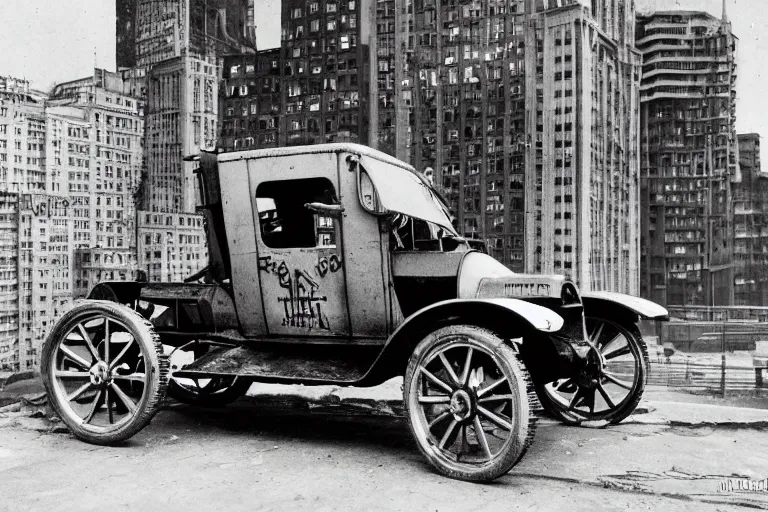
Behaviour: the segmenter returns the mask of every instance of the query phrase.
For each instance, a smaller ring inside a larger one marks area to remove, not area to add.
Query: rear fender
[[[597,317],[620,320],[627,322],[635,323],[640,320],[658,320],[662,321],[669,320],[669,313],[665,308],[653,302],[637,297],[621,293],[601,291],[602,292],[583,292],[581,295],[585,316]]]
[[[365,385],[373,385],[404,373],[410,356],[418,343],[431,332],[446,325],[467,324],[486,328],[496,333],[504,339],[521,338],[527,335],[557,332],[562,328],[564,321],[562,317],[548,308],[520,300],[504,298],[500,299],[452,299],[432,304],[410,315],[390,336],[378,358],[360,382]]]

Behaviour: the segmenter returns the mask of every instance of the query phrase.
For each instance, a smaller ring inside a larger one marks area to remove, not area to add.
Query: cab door
[[[351,333],[344,267],[342,263],[341,238],[339,214],[331,210],[312,210],[312,203],[330,206],[339,205],[339,177],[335,153],[297,155],[252,160],[248,162],[253,206],[255,211],[258,276],[268,334],[275,336],[301,336],[321,338],[336,337],[349,337]]]

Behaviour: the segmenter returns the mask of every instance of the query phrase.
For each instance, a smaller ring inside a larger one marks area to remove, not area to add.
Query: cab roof
[[[224,162],[265,158],[274,157],[284,157],[296,155],[332,153],[350,153],[368,157],[415,172],[415,168],[385,153],[360,144],[350,143],[331,143],[329,144],[320,144],[305,146],[294,146],[262,149],[222,153],[217,155],[218,162]]]

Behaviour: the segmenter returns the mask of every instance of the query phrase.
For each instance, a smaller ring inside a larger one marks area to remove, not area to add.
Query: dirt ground
[[[402,420],[394,417],[309,413],[294,404],[270,405],[245,399],[226,409],[197,409],[176,404],[158,414],[151,425],[120,447],[101,447],[85,444],[66,434],[36,432],[34,418],[21,418],[0,425],[0,511],[131,510],[422,510],[426,511],[471,510],[598,510],[731,511],[742,507],[768,508],[768,492],[718,492],[720,482],[736,475],[755,479],[768,477],[768,435],[759,429],[690,428],[634,424],[601,429],[567,427],[542,419],[532,449],[511,473],[490,484],[471,484],[447,479],[435,473],[418,452]]]

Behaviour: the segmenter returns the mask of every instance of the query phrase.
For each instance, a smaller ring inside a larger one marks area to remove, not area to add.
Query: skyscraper
[[[734,225],[734,305],[768,306],[768,173],[762,171],[760,159],[760,136],[755,133],[738,135],[741,182],[733,184]]]
[[[639,18],[637,24],[637,45],[643,55],[643,77],[641,86],[642,196],[642,296],[664,305],[733,305],[733,217],[731,183],[739,180],[738,151],[735,130],[736,67],[735,58],[737,40],[725,15],[720,19],[703,12],[671,11],[656,13]]]
[[[162,251],[157,246],[156,219],[163,218],[163,224],[174,217],[166,214],[194,215],[196,202],[193,171],[195,164],[183,158],[215,147],[218,131],[217,99],[218,95],[219,57],[225,51],[244,52],[255,47],[253,24],[253,0],[117,0],[117,64],[137,95],[146,100],[145,121],[145,163],[139,191],[139,219],[151,219],[139,225],[139,236],[142,246],[138,252],[138,266],[148,272],[150,280],[180,279],[204,266],[207,258],[201,219],[191,218],[183,221],[183,232],[175,220],[162,235]],[[196,252],[201,259],[188,260],[186,252]],[[185,240],[184,250],[178,241],[180,236]]]

